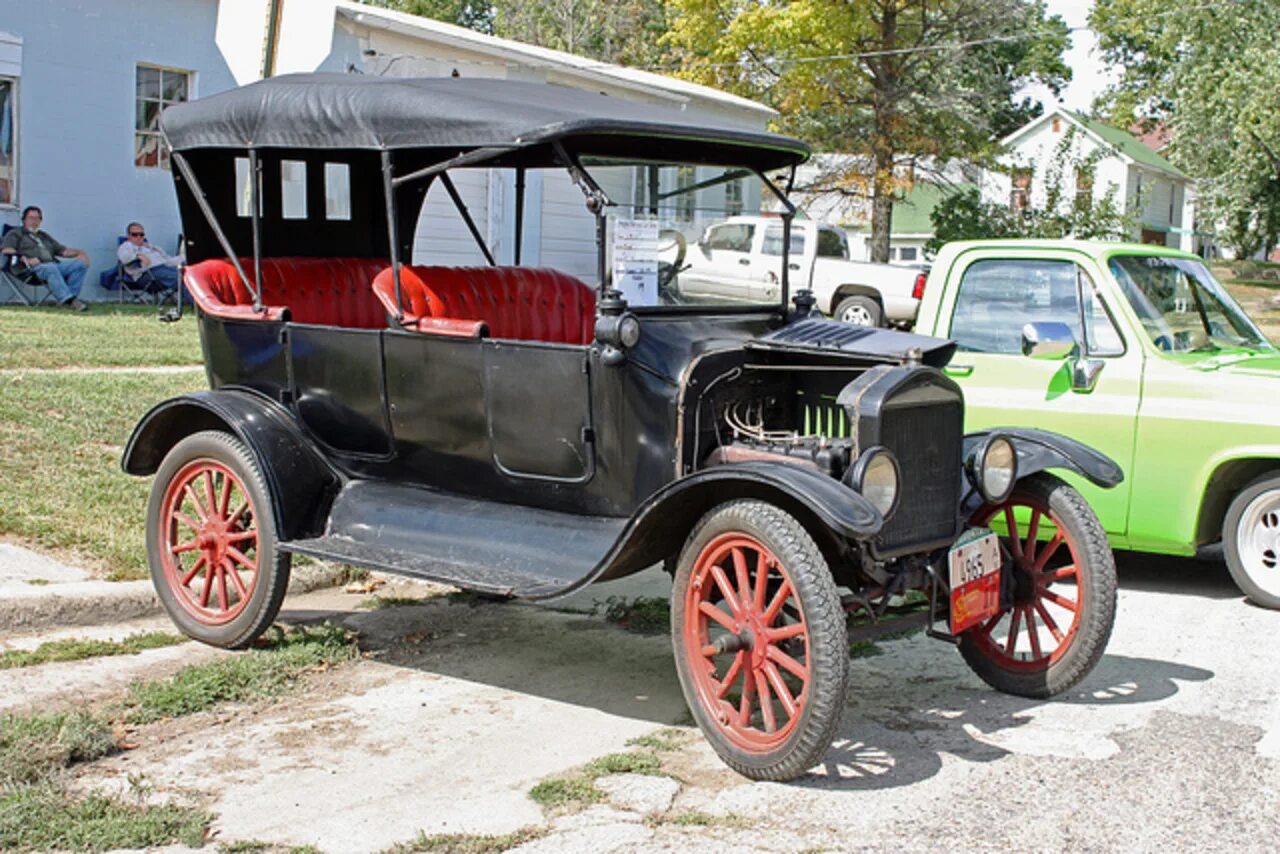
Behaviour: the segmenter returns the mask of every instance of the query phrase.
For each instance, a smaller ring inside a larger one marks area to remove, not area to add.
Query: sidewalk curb
[[[122,582],[89,581],[55,584],[33,590],[29,595],[0,597],[0,636],[29,633],[55,627],[105,625],[163,613],[151,582],[142,580]],[[293,570],[289,586],[289,594],[298,594],[336,585],[342,577],[342,566],[310,564]]]

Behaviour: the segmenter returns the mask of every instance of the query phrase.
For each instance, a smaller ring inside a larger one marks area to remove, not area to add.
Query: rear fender
[[[826,551],[844,540],[867,540],[879,531],[884,521],[880,514],[862,495],[827,475],[784,463],[750,462],[711,467],[667,485],[642,505],[604,563],[604,571],[594,580],[607,580],[635,573],[678,552],[699,519],[717,505],[737,499],[755,499],[770,502],[794,515]]]
[[[1029,428],[994,428],[965,435],[962,457],[967,463],[983,441],[991,434],[1005,435],[1013,442],[1017,459],[1017,473],[1019,480],[1036,473],[1051,469],[1066,469],[1103,488],[1112,488],[1124,481],[1124,474],[1119,465],[1105,455],[1078,441],[1057,433]],[[983,500],[974,488],[965,498],[965,511],[976,510]]]
[[[166,454],[183,438],[206,429],[230,432],[246,445],[264,475],[270,495],[279,539],[288,540],[321,534],[327,509],[343,480],[298,427],[289,412],[267,397],[248,390],[222,389],[192,393],[169,399],[152,408],[135,427],[123,454],[122,467],[126,473],[142,476],[154,474]]]

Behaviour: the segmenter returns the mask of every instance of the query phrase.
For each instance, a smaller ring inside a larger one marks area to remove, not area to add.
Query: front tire
[[[750,779],[782,781],[793,779],[819,763],[827,751],[843,710],[849,667],[844,613],[828,565],[811,537],[794,517],[768,503],[746,500],[727,503],[707,513],[692,532],[680,556],[674,580],[672,632],[676,663],[685,699],[708,741],[727,765]]]
[[[1092,670],[1102,656],[1113,627],[1116,603],[1116,574],[1114,558],[1105,533],[1092,510],[1076,490],[1052,475],[1038,474],[1019,482],[1005,504],[983,506],[971,520],[975,527],[1003,519],[1007,534],[1001,537],[1001,552],[1013,582],[1007,606],[997,616],[961,634],[959,650],[974,673],[1000,692],[1043,699],[1070,689]],[[1049,534],[1047,543],[1038,542],[1039,535]]]
[[[256,462],[242,442],[224,431],[198,432],[178,442],[163,459],[152,486],[147,517],[147,546],[152,579],[162,604],[177,627],[190,638],[221,648],[244,648],[253,642],[273,622],[283,600],[290,574],[290,554],[280,552],[269,493]]]
[[[1241,591],[1255,604],[1270,609],[1280,609],[1280,475],[1274,472],[1255,479],[1238,494],[1229,507],[1224,521],[1223,536],[1224,553],[1230,574]]]
[[[870,296],[860,295],[846,297],[839,301],[833,313],[834,319],[852,325],[868,327],[879,327],[883,325],[883,309],[879,302]]]

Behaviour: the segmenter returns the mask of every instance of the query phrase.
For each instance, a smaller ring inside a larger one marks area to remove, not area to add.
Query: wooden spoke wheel
[[[290,557],[278,552],[269,496],[259,470],[244,445],[225,432],[205,431],[183,439],[168,453],[157,472],[148,509],[147,539],[152,578],[164,607],[179,628],[193,638],[219,647],[240,647],[249,644],[274,620],[287,585]]]
[[[847,637],[843,613],[827,564],[804,528],[787,513],[760,501],[739,501],[714,509],[703,518],[685,546],[675,576],[672,626],[677,665],[687,703],[712,745],[729,766],[754,779],[786,780],[794,778],[820,762],[829,745],[843,707],[848,669]]]
[[[1001,549],[1006,577],[1002,612],[961,635],[960,651],[973,670],[990,685],[1004,692],[1039,698],[1055,695],[1073,686],[1094,667],[1104,650],[1114,622],[1116,577],[1113,555],[1102,527],[1079,493],[1058,478],[1039,474],[1019,483],[1005,504],[982,506],[972,519],[973,526],[1002,528]]]

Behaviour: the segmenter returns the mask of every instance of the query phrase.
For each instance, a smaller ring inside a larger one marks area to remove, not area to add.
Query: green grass
[[[862,639],[852,642],[849,647],[850,658],[864,658],[877,656],[884,653],[873,640]]]
[[[30,784],[41,783],[75,762],[90,761],[112,753],[117,749],[117,739],[107,719],[99,714],[84,710],[0,716],[0,790]]]
[[[636,751],[624,753],[613,753],[592,760],[585,765],[583,773],[593,779],[597,777],[612,774],[629,773],[655,775],[661,775],[661,762],[655,754],[645,751]]]
[[[0,799],[0,850],[17,852],[58,850],[97,851],[125,848],[145,848],[180,843],[192,847],[201,846],[212,817],[199,809],[172,804],[133,804],[120,798],[95,795],[77,797],[54,785],[23,786]]]
[[[147,577],[144,524],[149,481],[127,475],[119,468],[123,447],[137,421],[154,403],[184,392],[205,387],[204,376],[195,372],[173,375],[105,374],[0,374],[0,534],[13,535],[97,569],[112,579],[133,579]]]
[[[603,602],[605,620],[633,632],[643,634],[656,634],[669,631],[670,623],[670,605],[668,599],[657,597],[638,597],[631,599],[610,596]]]
[[[412,842],[399,844],[385,850],[384,854],[499,854],[542,837],[548,832],[540,828],[524,828],[507,834],[498,835],[444,834],[428,835],[421,832]]]
[[[141,724],[203,711],[225,703],[240,702],[277,695],[288,689],[306,672],[349,661],[359,655],[353,636],[342,627],[327,625],[275,631],[261,647],[217,661],[184,667],[170,678],[132,684],[124,703],[123,719],[131,724]]]
[[[604,800],[606,795],[595,785],[595,779],[609,774],[630,773],[653,775],[663,775],[661,761],[652,751],[641,751],[608,754],[590,761],[575,773],[555,777],[539,782],[528,793],[529,797],[545,809],[561,811],[571,811]]]
[[[188,312],[180,322],[163,324],[156,319],[157,311],[154,307],[97,304],[87,314],[76,314],[60,308],[0,307],[0,338],[5,344],[0,350],[0,369],[81,367],[198,365],[203,362],[194,312]]]
[[[356,606],[361,609],[372,610],[418,605],[427,600],[415,597],[397,596],[384,596],[375,595],[362,599]]]
[[[102,657],[136,654],[142,651],[170,646],[185,642],[186,638],[169,632],[149,632],[130,636],[120,641],[81,639],[70,639],[47,642],[40,645],[34,650],[14,650],[0,653],[0,670],[33,666],[51,662],[60,662]]]
[[[661,752],[668,752],[677,750],[690,741],[690,737],[685,731],[671,728],[665,728],[655,732],[635,737],[629,740],[626,745]]]

